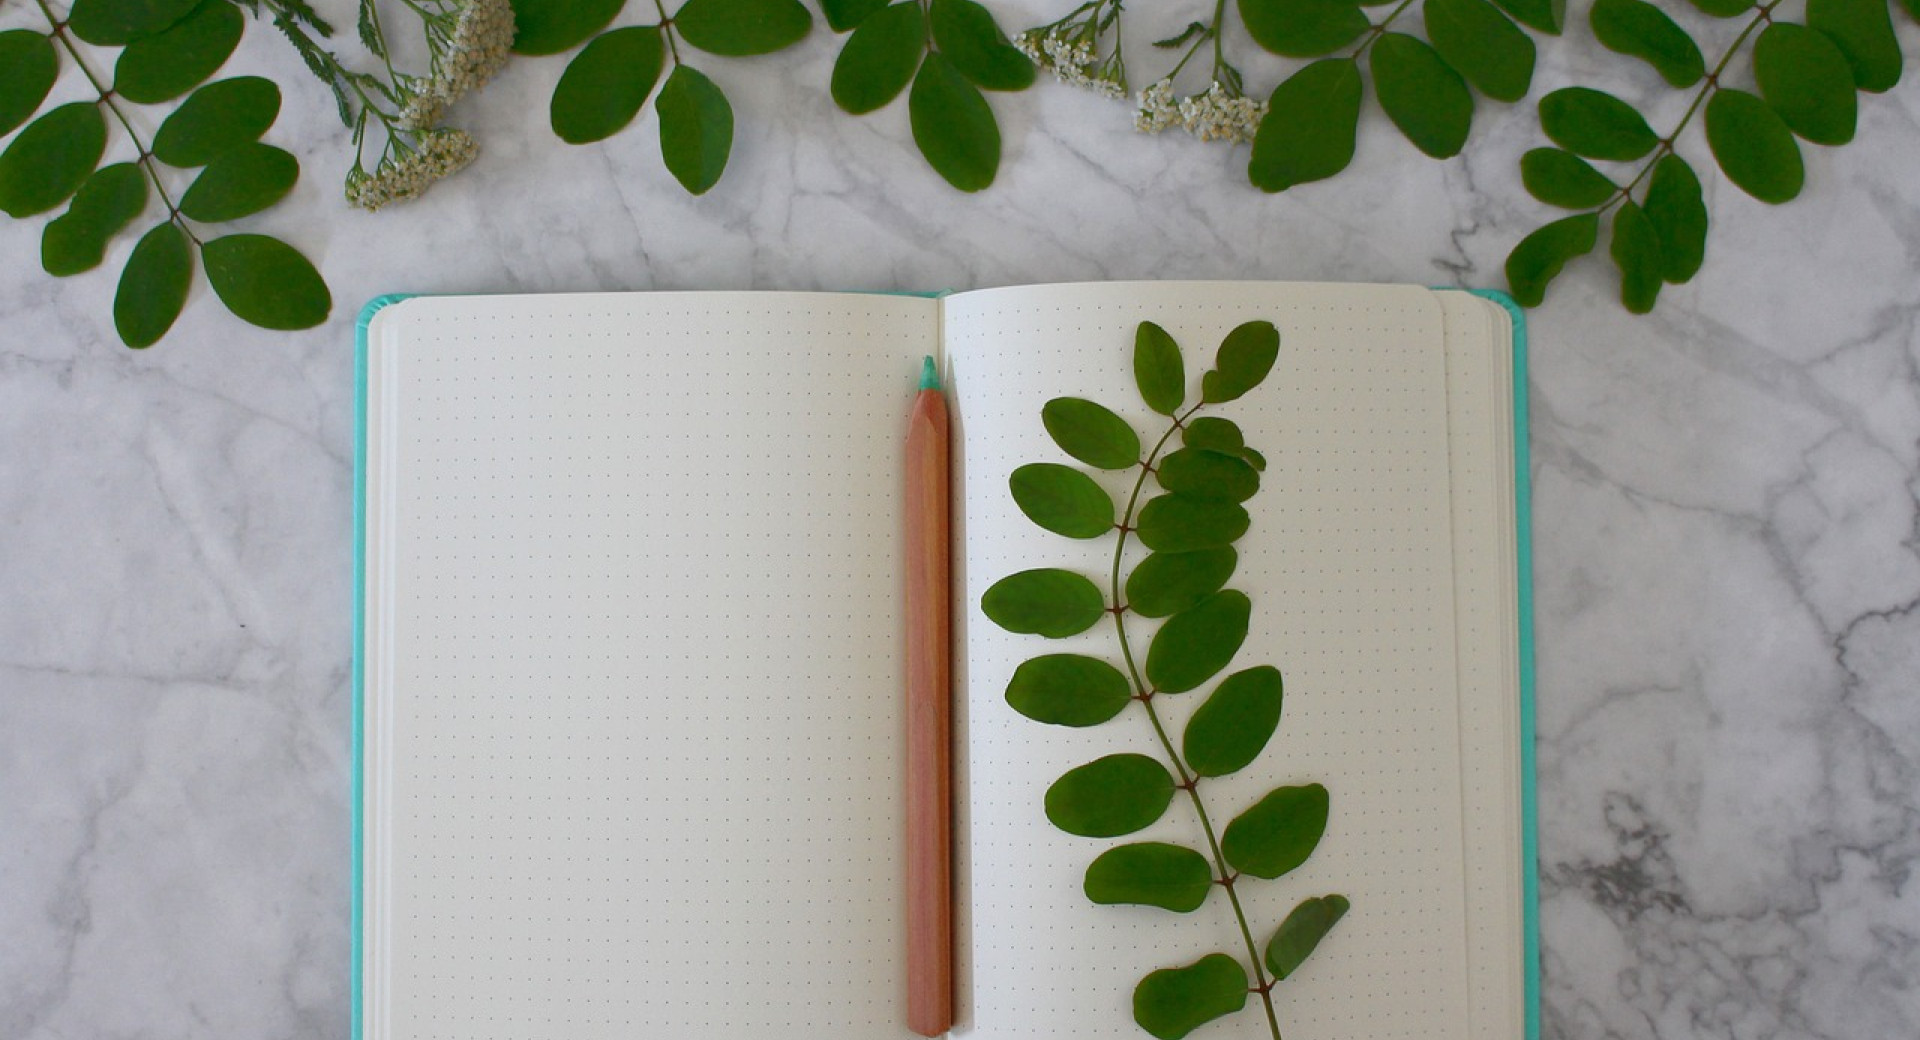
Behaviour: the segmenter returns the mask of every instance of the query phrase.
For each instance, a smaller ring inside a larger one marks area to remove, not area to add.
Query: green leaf
[[[1266,192],[1279,192],[1294,185],[1330,178],[1348,167],[1354,154],[1363,90],[1358,65],[1350,58],[1318,60],[1301,68],[1276,88],[1254,139],[1248,170],[1249,182]]]
[[[181,169],[206,165],[231,148],[257,140],[273,124],[281,106],[281,94],[274,82],[260,77],[248,76],[215,81],[198,88],[162,123],[154,138],[153,153],[158,160]]]
[[[632,26],[605,32],[594,39],[573,58],[555,88],[550,103],[550,125],[558,137],[571,144],[583,144],[606,139],[626,127],[637,114],[658,81],[665,55],[659,26]]]
[[[1410,142],[1427,155],[1443,159],[1458,154],[1470,131],[1474,103],[1462,77],[1425,42],[1403,33],[1385,33],[1375,41],[1370,53],[1370,65],[1381,106]]]
[[[1072,727],[1086,727],[1106,722],[1123,710],[1130,701],[1133,693],[1126,677],[1113,665],[1095,658],[1070,654],[1053,654],[1029,659],[1016,668],[1005,693],[1008,704],[1021,714],[1037,722]]]
[[[1556,143],[1576,154],[1591,159],[1629,161],[1643,157],[1658,144],[1658,138],[1640,114],[1625,102],[1598,90],[1580,87],[1569,87],[1550,92],[1538,105],[1543,131]]]
[[[1140,754],[1114,754],[1071,770],[1050,786],[1045,795],[1045,811],[1049,820],[1057,827],[1072,834],[1089,837],[1113,837],[1135,832],[1156,822],[1164,812],[1174,793],[1173,779],[1162,764],[1154,759]]]
[[[1144,977],[1134,991],[1133,1010],[1136,1023],[1148,1033],[1162,1040],[1180,1040],[1202,1024],[1243,1009],[1249,993],[1246,971],[1238,961],[1226,954],[1214,953],[1184,967],[1157,970]]]
[[[928,54],[914,78],[909,95],[909,117],[914,141],[925,159],[950,185],[964,192],[979,191],[991,185],[997,172],[1001,147],[1000,134],[992,112],[978,88],[961,75],[944,55],[936,52]]]
[[[515,16],[516,32],[513,51],[523,55],[549,55],[572,49],[604,29],[622,9],[627,0],[510,0]]]
[[[136,103],[149,104],[167,101],[182,95],[211,76],[233,52],[243,34],[243,17],[229,0],[206,0],[189,16],[162,33],[133,42],[122,52],[115,65],[114,91]]]
[[[1320,942],[1351,907],[1345,896],[1333,894],[1306,899],[1296,906],[1275,932],[1266,947],[1264,959],[1268,969],[1276,979],[1287,979],[1314,951]]]
[[[1883,0],[1808,0],[1805,17],[1807,25],[1830,36],[1850,63],[1856,85],[1863,91],[1876,93],[1885,91],[1897,83],[1902,73],[1902,53],[1892,27],[1889,5]]]
[[[1660,8],[1643,0],[1596,0],[1590,14],[1591,25],[1597,39],[1609,50],[1646,61],[1673,87],[1687,87],[1699,81],[1705,74],[1704,57],[1692,37]]]
[[[1714,157],[1727,177],[1743,190],[1765,203],[1776,204],[1795,198],[1804,185],[1804,168],[1797,144],[1783,119],[1759,97],[1739,90],[1723,88],[1715,92],[1706,107],[1706,136]]]
[[[1226,668],[1246,638],[1251,605],[1247,595],[1236,590],[1224,590],[1207,597],[1194,606],[1169,618],[1156,632],[1149,647],[1145,668],[1147,678],[1158,693],[1179,693],[1195,689]]]
[[[1232,454],[1240,452],[1245,446],[1243,435],[1238,426],[1230,420],[1218,417],[1207,416],[1189,420],[1183,432],[1183,442],[1186,447],[1216,451]]]
[[[58,56],[47,36],[23,29],[0,32],[0,136],[10,133],[34,114],[49,92],[58,75]]]
[[[229,150],[205,168],[178,203],[180,212],[190,219],[204,223],[215,223],[239,219],[265,209],[277,202],[290,191],[298,177],[298,161],[289,153],[276,147],[258,143],[248,143]]]
[[[835,33],[843,33],[864,23],[866,19],[887,6],[887,0],[820,0],[820,5],[830,27]]]
[[[325,320],[332,306],[329,290],[311,263],[297,250],[276,238],[255,234],[236,234],[208,241],[201,247],[209,283],[218,297],[234,315],[258,327],[275,330],[295,330],[315,327]]]
[[[1237,553],[1230,545],[1187,552],[1158,552],[1150,554],[1133,569],[1126,583],[1127,606],[1134,613],[1151,618],[1165,617],[1187,609],[1224,587],[1237,565]]]
[[[1044,405],[1042,411],[1043,424],[1056,444],[1071,457],[1099,469],[1114,470],[1130,468],[1140,461],[1141,446],[1137,434],[1127,422],[1109,409],[1089,400],[1078,398],[1055,398]]]
[[[1050,638],[1063,638],[1084,632],[1101,618],[1106,606],[1100,590],[1086,577],[1064,569],[1043,568],[1023,571],[1000,579],[983,594],[982,611],[1000,627],[1015,633],[1040,635]]]
[[[1114,504],[1106,491],[1085,473],[1067,466],[1049,463],[1037,463],[1020,466],[1010,477],[1010,488],[1015,502],[1026,516],[1043,529],[1072,538],[1086,539],[1104,535],[1114,529]]]
[[[1290,57],[1320,57],[1356,41],[1372,24],[1354,0],[1239,0],[1239,9],[1249,33],[1261,47],[1273,53]]]
[[[1702,265],[1709,217],[1703,201],[1700,182],[1689,164],[1679,156],[1670,153],[1656,162],[1642,208],[1660,241],[1663,279],[1677,285],[1691,279]]]
[[[176,320],[184,305],[191,282],[193,261],[188,241],[176,223],[166,222],[151,228],[136,245],[121,275],[113,306],[113,313],[116,330],[126,345],[133,348],[145,348],[160,339]]]
[[[1752,8],[1755,0],[1690,0],[1696,8],[1709,15],[1723,18],[1736,16]]]
[[[1264,472],[1267,465],[1264,455],[1252,448],[1246,447],[1239,450],[1238,455],[1249,463],[1258,472]]]
[[[805,37],[811,26],[811,14],[796,0],[687,0],[674,16],[673,23],[684,41],[701,50],[724,56],[749,56],[771,53],[788,47]]]
[[[1222,855],[1235,870],[1261,878],[1275,879],[1295,869],[1309,858],[1325,832],[1330,802],[1326,788],[1318,784],[1277,788],[1228,824],[1222,839]]]
[[[1258,386],[1270,372],[1277,357],[1280,339],[1278,330],[1268,321],[1250,321],[1236,327],[1227,334],[1217,351],[1214,369],[1202,375],[1202,398],[1204,402],[1214,404],[1231,402]]]
[[[1793,23],[1775,22],[1762,32],[1755,44],[1753,62],[1760,94],[1794,133],[1809,141],[1825,145],[1842,145],[1853,139],[1857,118],[1857,99],[1852,70],[1844,54],[1826,33]]]
[[[986,7],[972,0],[932,0],[928,18],[934,43],[959,73],[983,89],[1003,91],[1025,90],[1035,81],[1034,63],[1010,43]]]
[[[42,237],[42,266],[50,275],[67,276],[91,269],[101,263],[107,242],[144,210],[148,197],[147,179],[137,163],[118,163],[100,168],[82,184],[67,211],[47,225]]]
[[[1150,500],[1137,517],[1137,529],[1141,543],[1155,552],[1181,553],[1230,545],[1246,532],[1250,520],[1245,509],[1234,503],[1200,499],[1178,494],[1165,494]]]
[[[1277,728],[1282,709],[1283,683],[1281,672],[1270,666],[1260,666],[1234,673],[1224,680],[1190,719],[1183,734],[1182,753],[1190,769],[1198,775],[1210,777],[1226,776],[1248,766],[1262,751]]]
[[[856,115],[874,111],[890,103],[911,82],[926,50],[926,22],[918,0],[906,0],[889,6],[861,22],[842,48],[831,75],[832,98],[843,110]]]
[[[67,22],[69,29],[83,41],[99,46],[112,47],[124,46],[142,38],[158,34],[189,14],[201,0],[74,0]]]
[[[1618,186],[1584,160],[1562,149],[1541,147],[1530,150],[1523,156],[1520,164],[1523,183],[1529,193],[1541,202],[1569,209],[1590,209],[1600,206],[1618,190]]]
[[[1902,0],[1903,5],[1908,13],[1916,22],[1920,22],[1920,0]]]
[[[1428,38],[1437,54],[1484,95],[1497,101],[1516,102],[1529,91],[1537,53],[1531,38],[1487,0],[1425,0],[1424,17]]]
[[[1495,0],[1496,4],[1522,24],[1548,35],[1559,35],[1565,23],[1565,0]]]
[[[0,210],[16,218],[47,211],[68,199],[93,172],[105,149],[106,127],[97,102],[74,102],[51,109],[26,126],[0,155]]]
[[[1147,406],[1160,414],[1173,416],[1185,401],[1186,379],[1181,351],[1176,341],[1161,327],[1151,321],[1143,321],[1137,326],[1133,359],[1133,368],[1136,384]]]
[[[1200,449],[1184,448],[1164,456],[1156,470],[1157,481],[1165,490],[1204,500],[1235,502],[1244,502],[1258,491],[1259,474],[1241,457]]]
[[[1664,269],[1658,234],[1639,206],[1631,201],[1622,202],[1614,217],[1610,254],[1621,274],[1621,302],[1633,314],[1644,314],[1651,311],[1664,284],[1662,276]]]
[[[1092,902],[1109,905],[1122,904],[1148,905],[1180,913],[1190,912],[1202,905],[1214,882],[1211,867],[1204,856],[1192,849],[1167,843],[1151,842],[1124,845],[1108,850],[1089,864],[1082,889]]]
[[[1570,258],[1590,252],[1597,240],[1598,218],[1596,214],[1586,213],[1557,220],[1541,227],[1524,238],[1509,255],[1505,267],[1509,287],[1516,302],[1527,307],[1539,306],[1548,286]]]
[[[676,64],[661,89],[655,104],[659,118],[662,155],[668,170],[690,194],[699,195],[710,189],[721,177],[729,157],[733,133],[733,112],[723,93],[708,77],[687,65]]]

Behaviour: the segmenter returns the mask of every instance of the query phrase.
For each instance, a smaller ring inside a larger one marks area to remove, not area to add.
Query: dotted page
[[[365,981],[367,1039],[894,1037],[904,1035],[899,789],[898,487],[905,422],[922,354],[932,352],[937,306],[927,300],[816,294],[648,294],[611,296],[415,299],[381,310],[371,327]]]
[[[1192,390],[1224,333],[1244,320],[1271,319],[1282,329],[1281,361],[1264,385],[1242,400],[1209,411],[1234,419],[1269,460],[1233,584],[1253,597],[1252,630],[1233,668],[1274,663],[1288,678],[1281,731],[1248,771],[1202,785],[1218,829],[1273,786],[1319,781],[1331,789],[1331,821],[1320,847],[1304,867],[1276,881],[1252,880],[1240,889],[1261,944],[1300,898],[1341,891],[1354,907],[1314,957],[1274,992],[1288,1040],[1468,1038],[1469,1029],[1445,327],[1435,295],[1419,288],[1135,284],[990,291],[947,299],[948,348],[964,442],[967,791],[968,1034],[984,1037],[1137,1037],[1129,1006],[1135,981],[1152,969],[1189,963],[1217,949],[1247,958],[1225,900],[1216,895],[1192,915],[1091,904],[1080,891],[1085,865],[1106,848],[1131,840],[1168,840],[1203,848],[1199,827],[1182,799],[1151,829],[1116,840],[1081,839],[1053,829],[1042,815],[1042,793],[1059,773],[1107,753],[1159,751],[1139,708],[1093,729],[1048,728],[1014,714],[1002,693],[1019,662],[1045,652],[1079,652],[1120,660],[1110,624],[1062,642],[1003,633],[978,613],[979,595],[1000,576],[1033,566],[1065,566],[1106,581],[1113,541],[1080,542],[1041,532],[1017,512],[1006,489],[1007,473],[1024,462],[1069,460],[1052,445],[1038,418],[1050,396],[1083,395],[1113,407],[1152,438],[1165,427],[1139,400],[1129,365],[1136,322],[1153,319],[1184,346]],[[1206,690],[1157,698],[1175,738]],[[1262,1014],[1250,1007],[1210,1036],[1263,1033]],[[1102,478],[1117,495],[1131,487],[1128,473]],[[1135,619],[1136,656],[1143,653],[1145,625]]]

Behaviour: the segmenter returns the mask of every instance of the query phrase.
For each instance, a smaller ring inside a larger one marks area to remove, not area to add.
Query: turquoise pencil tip
[[[930,355],[923,358],[923,365],[920,382],[920,390],[940,390],[940,380],[934,360]]]

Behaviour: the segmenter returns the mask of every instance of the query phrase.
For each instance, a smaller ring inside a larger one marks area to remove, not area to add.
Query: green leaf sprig
[[[1082,888],[1093,903],[1146,905],[1184,914],[1199,908],[1216,888],[1224,892],[1237,925],[1240,953],[1211,952],[1192,962],[1151,971],[1133,993],[1134,1021],[1155,1038],[1178,1040],[1202,1024],[1243,1009],[1250,994],[1259,996],[1273,1040],[1282,1037],[1271,990],[1296,971],[1349,908],[1338,894],[1306,898],[1260,946],[1237,890],[1249,878],[1278,879],[1306,862],[1323,836],[1330,813],[1330,793],[1319,783],[1275,787],[1218,830],[1202,793],[1204,782],[1251,766],[1279,727],[1283,698],[1282,674],[1270,665],[1251,666],[1227,675],[1189,717],[1177,747],[1156,702],[1206,686],[1230,666],[1248,635],[1252,601],[1227,586],[1238,560],[1233,544],[1250,526],[1244,503],[1255,495],[1266,461],[1229,418],[1199,414],[1205,407],[1233,402],[1262,383],[1277,360],[1280,337],[1270,322],[1246,322],[1225,336],[1191,406],[1182,351],[1165,329],[1143,321],[1135,332],[1134,379],[1146,406],[1170,421],[1150,448],[1122,416],[1090,399],[1057,397],[1042,408],[1043,425],[1059,449],[1081,465],[1104,471],[1137,470],[1123,508],[1084,470],[1052,461],[1022,465],[1009,478],[1011,494],[1023,514],[1048,532],[1079,540],[1114,536],[1113,562],[1105,590],[1085,575],[1061,568],[1035,568],[1001,578],[983,594],[982,611],[1008,631],[1059,639],[1081,634],[1111,616],[1120,663],[1079,653],[1046,653],[1016,667],[1005,692],[1012,709],[1049,726],[1087,727],[1109,722],[1137,703],[1155,737],[1161,755],[1111,754],[1071,769],[1045,791],[1044,812],[1057,828],[1078,836],[1113,839],[1156,823],[1182,792],[1205,837],[1205,850],[1159,841],[1123,843],[1100,853],[1087,868]],[[1129,626],[1129,616],[1160,620],[1140,657]],[[1122,578],[1130,539],[1151,551]]]
[[[822,0],[822,8],[833,31],[850,33],[834,65],[830,89],[836,105],[852,115],[863,115],[888,106],[905,90],[913,139],[923,158],[952,186],[967,193],[990,187],[998,172],[1002,144],[998,124],[983,91],[1018,92],[1032,85],[1036,76],[1032,61],[1008,40],[987,8],[972,0]]]
[[[606,140],[632,123],[650,95],[654,96],[662,158],[669,172],[692,195],[704,194],[720,180],[730,157],[734,132],[734,111],[720,85],[683,59],[681,47],[721,56],[756,56],[780,51],[807,36],[812,16],[797,0],[685,0],[671,16],[661,0],[653,0],[658,22],[607,29],[625,6],[624,0],[514,0],[521,19],[516,51],[523,54],[553,54],[586,44],[570,61],[552,96],[548,118],[555,134],[568,143],[583,144]]]
[[[215,294],[234,315],[261,328],[300,329],[318,325],[331,311],[331,295],[314,266],[292,246],[269,236],[247,233],[209,234],[201,225],[223,224],[258,214],[285,198],[298,178],[298,162],[289,152],[259,141],[278,116],[282,96],[273,82],[253,76],[208,82],[243,37],[244,19],[227,0],[77,0],[63,22],[43,0],[35,0],[49,29],[0,31],[0,134],[15,134],[0,155],[0,211],[25,218],[66,206],[42,231],[41,267],[58,278],[99,267],[113,238],[143,217],[155,195],[166,212],[143,232],[122,270],[112,310],[116,331],[127,346],[141,349],[161,340],[182,312],[191,291],[197,257]],[[62,51],[84,77],[96,96],[41,110],[59,76]],[[166,104],[183,96],[148,143],[129,118],[125,106]],[[100,165],[110,146],[109,115],[132,146],[134,159]],[[97,49],[118,48],[110,85],[89,61]],[[192,177],[177,201],[168,181],[188,173]]]
[[[1629,312],[1646,313],[1654,307],[1663,286],[1688,283],[1702,266],[1710,220],[1698,175],[1675,144],[1699,115],[1710,154],[1728,180],[1759,201],[1777,205],[1799,196],[1806,180],[1799,140],[1834,147],[1855,136],[1858,91],[1884,92],[1899,80],[1902,62],[1888,0],[1806,0],[1803,24],[1776,17],[1785,0],[1692,0],[1707,16],[1748,19],[1709,70],[1694,37],[1665,12],[1644,0],[1597,0],[1589,15],[1594,36],[1607,48],[1648,63],[1671,87],[1695,91],[1691,103],[1669,134],[1658,135],[1634,106],[1608,93],[1576,85],[1549,93],[1538,103],[1541,127],[1554,146],[1532,149],[1520,160],[1523,182],[1530,195],[1551,206],[1580,212],[1551,221],[1523,238],[1506,259],[1506,274],[1514,298],[1524,306],[1538,305],[1565,264],[1594,250],[1610,217],[1609,256],[1620,275],[1620,299]],[[1749,49],[1757,93],[1728,85],[1733,61]],[[1595,163],[1639,163],[1630,175],[1608,176]]]

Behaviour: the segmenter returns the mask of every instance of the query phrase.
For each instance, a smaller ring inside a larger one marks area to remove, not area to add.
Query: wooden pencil
[[[947,406],[932,358],[926,358],[906,440],[905,566],[906,652],[905,821],[906,825],[908,1026],[919,1034],[932,1037],[948,1031],[953,1022],[953,922],[951,860],[951,647],[949,425]]]

